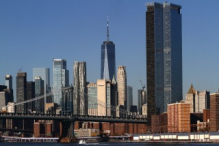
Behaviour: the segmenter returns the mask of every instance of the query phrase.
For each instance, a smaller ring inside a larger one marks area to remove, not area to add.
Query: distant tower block
[[[127,83],[126,74],[126,70],[125,66],[118,66],[117,75],[117,82],[118,98],[118,105],[121,105],[125,107],[125,109],[127,109],[126,106],[127,106],[126,102],[127,104]]]

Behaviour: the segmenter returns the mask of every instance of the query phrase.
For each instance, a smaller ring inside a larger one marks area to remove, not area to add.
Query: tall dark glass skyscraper
[[[27,73],[25,72],[18,72],[16,78],[16,87],[17,87],[16,91],[17,99],[17,103],[25,101],[27,98]],[[16,107],[16,111],[17,113],[21,113],[25,111],[26,111],[26,109],[24,105],[25,104],[20,104],[22,105],[17,105]]]
[[[107,22],[107,41],[104,41],[102,45],[101,46],[101,79],[108,79],[112,80],[114,76],[115,79],[116,78],[115,73],[116,66],[115,55],[115,44],[111,41],[109,41],[109,30],[108,19]]]
[[[153,3],[147,4],[146,21],[146,42],[147,64],[147,100],[148,110],[147,112],[149,123],[151,119],[151,115],[161,113],[167,110],[167,104],[176,102],[182,100],[182,36],[181,15],[180,10],[181,6],[164,2],[163,4],[157,3]]]

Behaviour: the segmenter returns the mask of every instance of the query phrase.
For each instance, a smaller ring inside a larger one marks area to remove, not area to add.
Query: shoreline
[[[161,144],[159,143],[173,144],[192,143],[203,143],[205,144],[210,143],[214,144],[212,143],[219,143],[219,141],[131,141],[115,140],[111,140],[107,142],[105,142],[91,141],[88,140],[85,142],[90,143],[98,143],[96,142],[101,143],[146,143],[146,144],[148,143],[152,143],[157,144],[155,143]],[[44,141],[0,141],[0,143],[58,143],[60,142]]]

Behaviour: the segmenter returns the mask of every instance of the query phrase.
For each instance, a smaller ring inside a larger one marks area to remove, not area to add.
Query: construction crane
[[[142,86],[142,90],[144,90],[145,89],[145,85],[143,85],[141,79],[140,82]]]

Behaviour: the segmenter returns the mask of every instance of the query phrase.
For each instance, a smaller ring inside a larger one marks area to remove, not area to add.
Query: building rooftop
[[[196,90],[194,88],[192,83],[191,86],[187,93],[188,94],[195,94]]]

